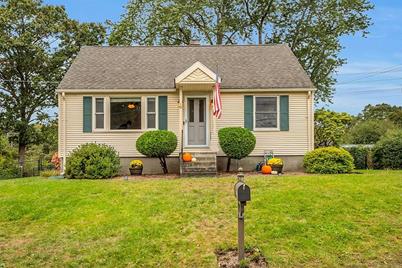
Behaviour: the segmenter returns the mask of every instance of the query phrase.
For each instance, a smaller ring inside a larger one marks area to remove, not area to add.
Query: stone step
[[[181,175],[188,176],[206,176],[210,175],[215,176],[217,173],[217,164],[216,153],[214,152],[196,152],[186,151],[188,152],[194,157],[198,160],[194,162],[183,162],[181,159]]]
[[[208,160],[209,161],[204,161],[188,162],[183,162],[183,166],[195,166],[212,165],[216,165],[216,161],[212,161]]]

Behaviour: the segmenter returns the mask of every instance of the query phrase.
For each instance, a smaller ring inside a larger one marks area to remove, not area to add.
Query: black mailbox
[[[243,182],[240,181],[236,183],[234,189],[236,198],[237,198],[239,202],[246,202],[251,200],[250,187],[248,186]]]

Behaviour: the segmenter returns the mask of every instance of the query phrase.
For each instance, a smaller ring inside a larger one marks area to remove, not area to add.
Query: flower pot
[[[271,165],[272,169],[272,171],[276,171],[278,174],[282,173],[283,167],[283,165]]]
[[[131,176],[132,175],[142,175],[143,167],[138,167],[134,168],[129,168]]]

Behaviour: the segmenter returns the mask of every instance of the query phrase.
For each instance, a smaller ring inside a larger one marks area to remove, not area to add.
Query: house
[[[63,163],[73,149],[81,144],[90,142],[103,143],[113,146],[121,157],[122,173],[127,172],[129,160],[142,159],[145,165],[144,173],[161,173],[158,160],[144,158],[135,148],[136,139],[145,131],[155,129],[167,129],[172,131],[178,136],[178,148],[168,159],[168,165],[171,172],[179,172],[180,168],[179,154],[181,150],[192,153],[200,160],[196,171],[207,167],[209,171],[224,170],[227,159],[219,146],[217,133],[219,129],[231,126],[247,127],[253,131],[257,139],[255,149],[248,158],[232,163],[233,168],[241,166],[246,170],[252,170],[263,158],[265,152],[270,151],[285,160],[285,170],[296,170],[301,169],[304,154],[313,149],[314,143],[313,118],[314,86],[294,55],[287,45],[242,45],[212,46],[191,45],[185,46],[87,47],[83,47],[57,89],[59,113],[59,154],[63,159]],[[223,112],[220,120],[212,116],[212,99],[216,78],[221,81]]]

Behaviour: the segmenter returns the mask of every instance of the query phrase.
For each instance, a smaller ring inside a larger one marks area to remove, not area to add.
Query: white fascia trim
[[[263,89],[263,88],[252,89],[238,88],[240,89],[226,88],[227,89],[223,88],[222,87],[221,92],[239,93],[248,92],[293,92],[313,92],[317,90],[314,88],[267,88]]]
[[[111,93],[109,94],[120,93],[144,93],[171,92],[176,92],[176,88],[168,88],[164,89],[57,89],[56,92],[59,93],[64,93],[62,92],[69,93],[97,93],[104,94]]]
[[[216,73],[212,71],[207,67],[203,64],[201,62],[197,61],[191,66],[175,78],[175,83],[178,84],[192,73],[198,69],[199,69],[202,71],[212,79],[215,80],[216,78]],[[218,78],[219,82],[221,82],[221,78],[219,76]]]

